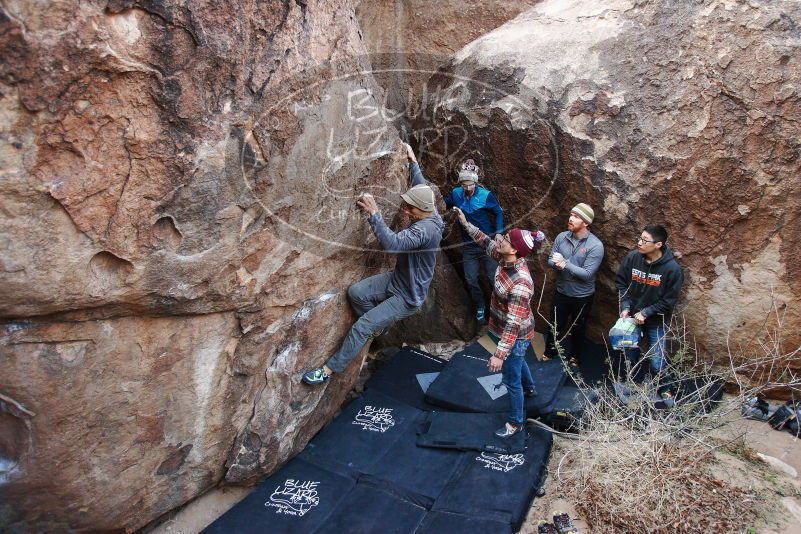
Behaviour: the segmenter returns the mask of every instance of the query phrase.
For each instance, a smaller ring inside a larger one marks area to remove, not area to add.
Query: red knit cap
[[[527,230],[522,230],[517,228],[513,228],[508,233],[511,244],[517,251],[519,257],[524,257],[533,251],[539,248],[544,238],[544,236],[541,231],[531,232]]]

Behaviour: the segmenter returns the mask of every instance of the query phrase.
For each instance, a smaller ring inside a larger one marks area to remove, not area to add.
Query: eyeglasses
[[[498,236],[505,241],[510,245],[511,245],[511,242],[509,238],[505,235],[501,233],[498,234]]]
[[[650,243],[655,244],[653,243],[659,242],[645,239],[641,237],[638,237],[637,239],[637,243]]]

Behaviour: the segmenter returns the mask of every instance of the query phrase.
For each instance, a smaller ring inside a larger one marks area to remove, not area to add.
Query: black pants
[[[555,322],[557,337],[561,346],[568,349],[565,353],[566,358],[574,357],[578,358],[581,354],[585,337],[587,319],[593,302],[594,294],[586,297],[570,297],[555,290],[548,322]],[[547,354],[551,357],[557,356],[552,329],[549,329],[547,339]],[[569,337],[565,337],[569,330]]]

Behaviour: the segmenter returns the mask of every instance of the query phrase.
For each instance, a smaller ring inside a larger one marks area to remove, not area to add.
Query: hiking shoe
[[[746,418],[762,421],[768,421],[770,414],[770,406],[766,401],[755,396],[745,401],[741,407],[741,415]]]
[[[476,312],[476,319],[479,323],[483,323],[485,320],[486,316],[486,312],[484,308],[478,308]]]
[[[538,393],[534,387],[524,389],[524,397],[529,398],[537,396]]]
[[[575,526],[572,521],[572,520],[568,514],[564,512],[555,512],[553,518],[553,522],[556,530],[559,534],[578,533],[579,531]]]
[[[305,373],[302,378],[303,382],[309,385],[317,385],[322,384],[330,379],[330,375],[327,375],[322,367],[311,370]]]
[[[552,524],[544,520],[539,520],[537,528],[537,534],[558,534],[556,527]]]
[[[506,423],[505,426],[495,432],[495,435],[502,438],[506,438],[512,436],[521,431],[522,431],[523,427],[522,425],[518,426],[514,426],[509,423]]]

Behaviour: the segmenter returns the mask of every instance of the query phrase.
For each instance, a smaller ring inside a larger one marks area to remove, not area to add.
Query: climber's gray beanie
[[[412,187],[405,193],[401,194],[401,198],[408,204],[426,212],[434,212],[434,194],[432,189],[428,185],[420,184]]]

